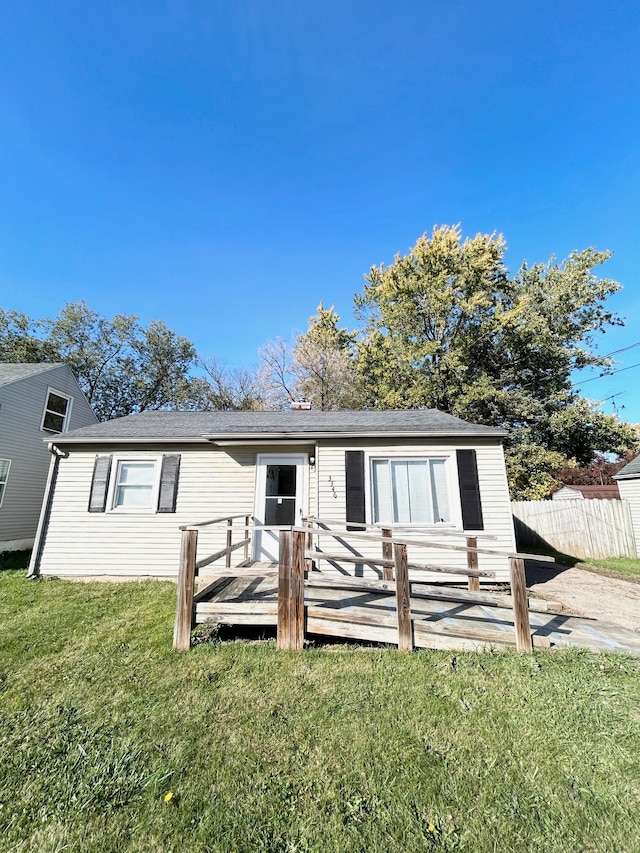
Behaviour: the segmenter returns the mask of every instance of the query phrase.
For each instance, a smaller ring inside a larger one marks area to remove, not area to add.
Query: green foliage
[[[307,332],[296,337],[294,344],[290,346],[281,338],[268,341],[260,350],[262,364],[260,370],[262,397],[265,408],[283,409],[295,400],[305,399],[311,402],[314,409],[331,410],[362,407],[364,398],[360,390],[355,357],[355,333],[339,327],[339,316],[332,307],[326,310],[321,302],[316,313],[310,318]]]
[[[176,585],[154,582],[127,584],[27,581],[23,574],[2,572],[0,582],[0,851],[51,853],[63,850],[101,853],[190,850],[196,853],[239,853],[243,851],[465,851],[639,851],[637,814],[640,744],[640,661],[620,655],[554,652],[531,655],[421,652],[405,656],[394,650],[335,647],[280,654],[272,642],[202,644],[185,655],[170,651]]]
[[[363,322],[358,348],[358,368],[367,394],[366,405],[377,408],[435,407],[471,421],[503,427],[510,431],[505,450],[513,499],[546,498],[555,484],[557,471],[572,460],[584,465],[598,453],[624,454],[638,445],[633,428],[604,413],[572,391],[571,372],[586,366],[608,366],[612,362],[594,349],[596,333],[621,322],[605,305],[606,298],[621,287],[617,282],[596,276],[593,271],[612,255],[590,248],[572,253],[566,261],[522,266],[512,278],[504,265],[505,242],[501,236],[480,234],[463,240],[459,227],[441,226],[422,236],[406,256],[397,255],[390,267],[371,267],[362,294],[356,296],[356,314]]]
[[[90,309],[84,301],[66,304],[54,319],[45,319],[33,322],[18,312],[0,312],[0,360],[11,362],[59,361],[67,363],[73,371],[90,404],[100,419],[104,420],[150,409],[175,408],[192,408],[199,403],[202,382],[188,375],[195,362],[196,353],[191,342],[169,330],[162,321],[152,321],[146,329],[139,325],[135,316],[119,314],[110,319]]]
[[[311,401],[314,408],[321,410],[329,410],[359,408],[362,401],[358,388],[358,380],[355,368],[354,353],[354,342],[356,334],[338,326],[340,317],[333,308],[325,309],[321,301],[318,307],[317,314],[310,317],[308,330],[297,338],[292,354],[296,376],[296,389],[301,397]]]

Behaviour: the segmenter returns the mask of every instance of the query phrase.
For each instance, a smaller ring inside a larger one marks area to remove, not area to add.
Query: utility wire
[[[638,367],[640,367],[640,363],[636,363],[636,364],[607,372],[602,373],[597,376],[587,379],[577,383],[574,387],[578,387],[601,378],[604,378],[618,374],[618,373]]]

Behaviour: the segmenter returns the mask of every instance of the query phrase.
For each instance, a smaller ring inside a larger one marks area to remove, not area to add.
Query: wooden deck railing
[[[258,576],[278,575],[277,626],[277,644],[280,649],[302,649],[304,642],[305,618],[305,588],[345,589],[394,596],[396,600],[397,641],[400,650],[411,650],[414,646],[411,598],[470,602],[481,606],[512,607],[516,649],[524,651],[533,650],[523,559],[533,555],[516,554],[478,546],[478,538],[466,536],[465,544],[436,542],[434,536],[441,536],[441,531],[410,531],[361,524],[359,531],[331,526],[327,519],[305,519],[303,527],[279,528],[279,563],[277,572],[267,569],[247,569],[251,531],[258,529],[274,529],[253,525],[253,516],[241,515],[220,518],[182,527],[182,541],[174,638],[174,648],[184,650],[190,648],[190,636],[194,621],[194,604],[207,595],[208,587],[194,596],[195,578],[199,570],[224,556],[226,570],[217,576],[232,574],[236,569],[230,569],[231,553],[241,547],[245,547],[244,560],[238,567],[244,576],[252,572]],[[511,595],[480,591],[480,578],[492,579],[496,574],[478,569],[478,555],[502,556],[509,561]],[[466,553],[466,568],[461,568],[432,563],[409,562],[408,547],[441,549]],[[222,522],[227,525],[227,546],[213,555],[197,560],[198,529]],[[313,570],[323,561],[363,565],[381,569],[382,577],[375,579],[331,575]],[[468,587],[467,591],[424,583],[421,575],[433,573],[465,577]],[[381,544],[380,557],[363,555],[351,544],[354,540]],[[232,520],[243,517],[245,537],[234,545]],[[337,549],[322,550],[319,545],[322,537],[332,538],[345,548],[340,554]],[[322,618],[319,609],[311,606],[307,609],[309,617]],[[448,537],[461,536],[454,531],[447,531]]]
[[[240,548],[244,547],[244,558],[242,564],[248,564],[253,516],[248,513],[212,519],[187,525],[180,526],[181,534],[181,546],[176,609],[174,628],[173,647],[180,650],[188,650],[190,646],[190,636],[193,624],[194,590],[195,578],[200,570],[225,556],[225,568],[231,568],[231,554]],[[198,530],[223,523],[226,525],[226,547],[197,561],[198,537]],[[244,518],[244,538],[233,544],[233,520]]]
[[[532,652],[533,646],[530,625],[523,555],[510,555],[490,549],[477,547],[477,537],[467,537],[467,546],[441,546],[467,551],[467,569],[460,569],[431,564],[410,563],[408,559],[408,545],[433,546],[432,542],[419,541],[402,537],[402,542],[395,538],[391,529],[383,527],[381,536],[351,531],[346,535],[329,528],[316,528],[313,532],[340,538],[347,535],[351,538],[382,542],[382,558],[337,554],[307,547],[309,527],[281,530],[278,594],[278,617],[277,646],[281,649],[299,650],[304,646],[304,586],[349,589],[395,595],[399,651],[411,651],[414,647],[410,600],[415,591],[411,591],[409,571],[417,571],[464,575],[468,578],[469,590],[465,597],[467,601],[485,604],[506,604],[498,596],[479,592],[479,577],[494,577],[495,573],[478,570],[478,554],[498,554],[509,558],[511,594],[508,603],[512,605],[516,650]],[[304,572],[309,561],[316,561],[344,562],[383,567],[383,580],[368,580],[357,578],[320,578],[317,574]],[[417,593],[417,597],[437,597],[437,590],[426,589]],[[448,596],[455,599],[460,591],[456,590]]]

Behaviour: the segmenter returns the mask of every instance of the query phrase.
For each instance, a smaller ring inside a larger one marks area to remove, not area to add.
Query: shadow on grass
[[[9,570],[18,570],[22,569],[26,570],[28,567],[31,555],[31,550],[25,550],[23,551],[10,551],[0,552],[0,571]]]

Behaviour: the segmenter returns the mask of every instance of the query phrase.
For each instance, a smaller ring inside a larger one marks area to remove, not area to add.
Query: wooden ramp
[[[471,651],[515,647],[514,621],[511,597],[502,593],[478,592],[410,581],[410,616],[413,647]],[[309,572],[304,585],[304,635],[316,635],[351,640],[398,644],[398,618],[394,583],[390,582],[386,591],[382,582],[369,582],[351,578],[338,579],[329,573]],[[278,569],[255,567],[246,574],[240,568],[213,580],[195,598],[195,624],[211,622],[233,626],[277,627],[278,621]],[[617,651],[640,656],[640,634],[603,622],[555,612],[547,602],[534,600],[529,603],[529,617],[534,648],[558,648],[581,647],[596,651]]]

